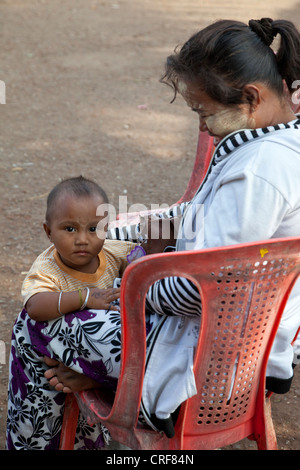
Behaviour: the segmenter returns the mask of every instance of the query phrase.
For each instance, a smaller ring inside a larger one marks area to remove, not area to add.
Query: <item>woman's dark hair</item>
[[[269,18],[249,21],[249,26],[244,23],[231,20],[220,20],[208,26],[191,37],[179,50],[175,49],[174,54],[168,57],[166,63],[166,69],[161,81],[173,87],[175,94],[173,101],[176,97],[179,80],[194,82],[212,98],[224,104],[239,104],[246,101],[243,91],[245,85],[258,81],[264,83],[280,95],[283,93],[283,81],[284,79],[290,92],[294,81],[300,78],[300,35],[293,23],[286,20],[273,20]],[[276,54],[270,46],[276,34],[280,34],[280,45]]]
[[[108,198],[105,192],[97,183],[82,176],[79,176],[66,179],[57,184],[51,191],[48,196],[47,200],[46,221],[49,222],[51,214],[51,211],[57,201],[59,196],[64,193],[71,194],[77,197],[88,197],[94,195],[99,195],[103,199],[103,203],[108,204]]]

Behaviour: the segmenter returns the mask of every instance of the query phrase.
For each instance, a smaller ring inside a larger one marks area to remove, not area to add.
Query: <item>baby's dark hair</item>
[[[293,92],[293,82],[300,77],[300,35],[294,24],[286,20],[273,20],[269,18],[264,18],[260,20],[251,20],[248,25],[244,23],[232,20],[220,20],[208,26],[191,37],[180,49],[176,48],[174,54],[168,57],[166,63],[166,69],[161,81],[171,86],[175,91],[174,100],[178,91],[178,82],[181,80],[194,82],[212,98],[225,105],[235,105],[246,102],[250,98],[244,95],[244,86],[250,83],[259,82],[264,83],[281,96],[283,92],[283,81],[284,79],[290,92]],[[271,47],[274,37],[280,33],[280,44],[276,55]]]
[[[80,175],[81,176],[66,179],[57,184],[50,192],[47,198],[46,222],[50,222],[51,212],[57,201],[59,196],[60,196],[64,193],[72,194],[76,197],[85,197],[95,195],[99,195],[103,199],[103,203],[108,204],[108,198],[105,191],[95,182]]]

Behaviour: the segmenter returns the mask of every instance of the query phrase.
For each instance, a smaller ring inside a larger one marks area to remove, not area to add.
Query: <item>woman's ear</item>
[[[45,222],[44,224],[43,222],[43,227],[46,234],[50,241],[52,242],[51,235],[51,230],[48,224]]]
[[[261,103],[262,97],[261,95],[262,91],[258,85],[254,84],[247,84],[249,85],[245,85],[243,92],[245,101],[247,103],[249,103],[250,108],[250,112],[252,112],[256,111],[258,105]]]

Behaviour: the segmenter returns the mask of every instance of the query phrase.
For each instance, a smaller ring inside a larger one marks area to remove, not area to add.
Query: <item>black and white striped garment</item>
[[[169,277],[158,281],[150,287],[146,297],[146,308],[148,311],[162,315],[174,315],[197,316],[201,315],[201,303],[199,291],[195,285],[188,279],[181,277]]]
[[[217,147],[214,154],[214,164],[218,163],[221,160],[238,147],[243,144],[256,138],[262,137],[267,134],[274,131],[285,129],[300,129],[300,117],[288,123],[284,123],[273,126],[268,126],[264,128],[254,129],[246,129],[235,132],[231,134],[221,141]]]
[[[110,239],[137,242],[140,240],[141,231],[140,228],[140,223],[136,223],[138,224],[127,225],[119,227],[114,227],[109,229],[107,233],[107,238]],[[184,202],[180,204],[170,207],[163,211],[159,212],[155,212],[151,213],[152,216],[156,216],[162,218],[169,218],[178,217],[182,216],[187,206],[190,202]]]
[[[192,316],[201,314],[201,299],[197,287],[189,280],[182,277],[169,277],[156,282],[150,288],[147,294],[146,302],[146,306],[149,310],[162,315],[179,315]],[[228,136],[220,142],[216,149],[209,169],[197,193],[201,190],[212,168],[238,147],[250,141],[277,130],[291,128],[300,129],[300,119],[297,119],[287,124],[280,124],[259,129],[252,130],[248,129],[236,132]],[[189,203],[184,205],[182,214]]]
[[[180,277],[170,277],[161,280],[150,287],[146,300],[146,310],[163,315],[183,315],[192,316],[201,314],[201,307],[200,296],[197,288],[187,279]],[[113,228],[108,231],[107,238],[112,239],[119,239],[125,241],[131,241],[135,242],[139,240],[140,234],[140,223],[137,224]],[[182,216],[186,208],[190,204],[190,200],[169,208],[162,212],[151,214],[163,218],[169,218]]]

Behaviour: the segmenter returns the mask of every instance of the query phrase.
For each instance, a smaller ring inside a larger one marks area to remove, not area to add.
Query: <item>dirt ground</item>
[[[126,210],[138,203],[150,208],[152,204],[169,204],[177,201],[185,189],[192,168],[197,142],[197,119],[179,99],[171,105],[172,92],[159,82],[166,56],[198,29],[211,21],[221,18],[245,20],[266,16],[291,19],[300,26],[300,1],[278,0],[240,0],[236,3],[224,0],[0,0],[0,80],[6,84],[6,104],[0,104],[1,118],[0,144],[1,190],[0,352],[0,449],[4,449],[6,410],[6,396],[11,328],[21,306],[20,289],[24,275],[37,255],[47,247],[47,240],[42,230],[46,194],[60,179],[80,174],[96,179],[107,190],[111,202],[119,213],[119,195],[127,204]],[[296,370],[293,386],[288,395],[272,397],[273,416],[280,450],[300,450],[299,404],[300,388],[300,371]],[[255,449],[255,444],[246,440],[231,447],[231,449]]]

